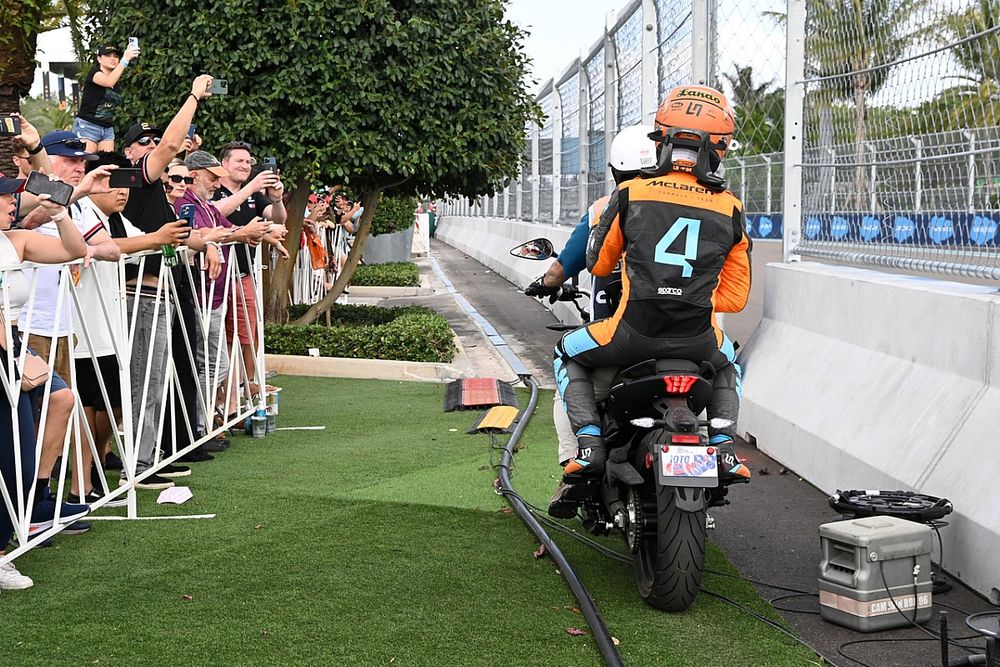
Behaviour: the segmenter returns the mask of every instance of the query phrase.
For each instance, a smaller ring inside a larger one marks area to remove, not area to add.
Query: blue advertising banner
[[[940,213],[912,213],[906,212],[871,214],[857,214],[853,213],[808,215],[803,220],[803,240],[808,241],[839,241],[876,244],[903,244],[931,246],[997,247],[1000,224],[1000,211],[990,210],[973,213],[948,212]],[[783,216],[779,214],[747,214],[747,231],[753,239],[781,239],[783,231]]]

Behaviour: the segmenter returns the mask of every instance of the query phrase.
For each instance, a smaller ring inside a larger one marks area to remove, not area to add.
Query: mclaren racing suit
[[[741,202],[731,192],[708,189],[689,172],[676,170],[659,177],[635,179],[619,184],[588,240],[587,267],[594,276],[608,275],[622,259],[622,297],[614,315],[567,333],[556,347],[555,376],[574,432],[578,438],[601,438],[602,432],[588,369],[611,366],[624,367],[653,358],[680,358],[698,362],[709,360],[725,370],[717,375],[715,397],[708,413],[734,421],[738,413],[739,369],[725,363],[735,361],[735,347],[716,324],[715,312],[739,312],[746,304],[750,287],[750,241],[746,234]],[[730,440],[734,427],[711,433],[713,441]]]

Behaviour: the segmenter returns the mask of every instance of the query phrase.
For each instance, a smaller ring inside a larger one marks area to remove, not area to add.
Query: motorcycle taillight
[[[698,376],[688,375],[668,375],[663,377],[666,387],[666,391],[668,395],[677,394],[687,394],[698,380]]]
[[[676,444],[701,444],[701,437],[696,434],[673,434],[671,437],[671,443]]]

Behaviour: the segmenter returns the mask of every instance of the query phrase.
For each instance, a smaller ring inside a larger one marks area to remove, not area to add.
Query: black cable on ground
[[[522,434],[537,404],[538,398],[538,384],[531,375],[522,375],[521,380],[532,392],[523,418],[519,422],[511,436],[503,453],[499,469],[500,488],[520,518],[544,546],[549,556],[555,563],[578,601],[580,608],[590,627],[606,665],[610,667],[625,666],[605,623],[588,591],[559,548],[538,521],[519,495],[515,493],[511,484],[510,475],[514,449]]]
[[[516,498],[526,506],[535,516],[537,520],[566,535],[575,539],[612,559],[627,565],[631,565],[631,557],[605,546],[594,540],[564,525],[560,522],[547,516],[543,510],[532,505],[518,496],[515,491],[501,492]],[[702,592],[709,596],[714,597],[728,604],[766,624],[778,630],[796,642],[822,657],[830,667],[838,667],[835,663],[815,648],[774,621],[756,612],[745,605],[728,597],[703,588]],[[705,572],[740,579],[741,577],[706,568]],[[768,585],[776,588],[789,590],[783,587],[761,582],[762,585]],[[797,595],[815,595],[817,594],[801,592]]]
[[[501,447],[492,433],[490,448],[491,467],[499,471],[500,486],[497,491],[506,497],[520,517],[542,543],[562,573],[581,606],[581,610],[592,630],[607,665],[623,665],[612,638],[589,593],[568,562],[541,524],[574,538],[614,560],[627,564],[632,561],[628,556],[603,545],[547,516],[545,511],[525,501],[513,488],[510,481],[514,450],[537,404],[538,384],[529,374],[520,377],[531,390],[531,397],[523,419],[519,422],[505,447]],[[838,667],[832,660],[775,621],[724,595],[703,588],[703,593],[726,603],[764,623],[820,656],[832,667]],[[897,611],[913,625],[929,635],[925,638],[875,638],[844,642],[836,649],[840,656],[862,667],[873,666],[847,654],[844,649],[851,645],[880,642],[893,643],[934,641],[936,635],[907,618],[897,606]],[[730,573],[706,569],[706,573],[746,580],[751,583],[793,593],[768,600],[772,607],[779,611],[818,614],[817,611],[778,607],[772,603],[783,599],[818,595],[804,590],[744,578]],[[958,637],[948,643],[970,652],[977,649],[959,643],[976,637]],[[498,465],[492,461],[492,452],[502,450],[502,459]],[[962,664],[975,665],[977,660],[985,656],[971,655]]]

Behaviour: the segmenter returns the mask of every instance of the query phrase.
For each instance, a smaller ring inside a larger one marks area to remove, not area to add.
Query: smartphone
[[[228,80],[224,79],[214,79],[207,91],[214,95],[228,95]]]
[[[109,179],[109,186],[113,188],[137,188],[143,186],[142,177],[142,172],[140,168],[120,168],[111,172]]]
[[[263,161],[263,166],[264,170],[268,170],[273,172],[277,172],[277,163],[275,157],[265,157]]]
[[[184,237],[187,238],[190,236],[190,228],[193,228],[196,208],[194,204],[185,204],[181,206],[178,219],[186,220],[189,227],[188,234]]]
[[[189,140],[193,140],[193,138],[196,132],[196,125],[192,124],[189,127],[187,136]]]
[[[137,37],[129,37],[128,39],[128,43],[130,47],[134,47],[138,48],[139,44],[139,41]]]
[[[32,171],[29,175],[24,187],[25,191],[37,195],[46,194],[50,195],[50,200],[57,204],[64,206],[68,205],[74,189],[72,185],[61,181],[56,181],[50,180],[48,176],[38,171]]]
[[[21,134],[21,126],[19,116],[12,114],[7,114],[9,115],[0,116],[0,136],[16,136]]]

